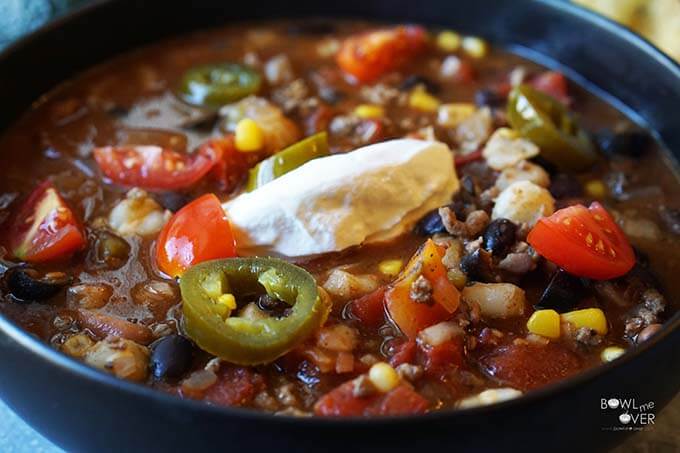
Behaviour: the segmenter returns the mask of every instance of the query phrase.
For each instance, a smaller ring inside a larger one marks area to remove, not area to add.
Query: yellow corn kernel
[[[399,259],[391,259],[389,260],[385,260],[379,263],[378,268],[381,273],[387,276],[393,277],[398,275],[403,266],[403,261]]]
[[[545,310],[539,310],[534,312],[527,322],[527,329],[532,333],[545,337],[555,339],[560,337],[560,315],[555,310],[547,309]]]
[[[380,362],[375,364],[370,368],[368,376],[372,384],[380,391],[384,393],[388,392],[395,388],[400,383],[400,378],[395,369],[385,362]]]
[[[355,107],[354,114],[358,117],[364,119],[373,119],[380,118],[384,116],[384,108],[378,105],[368,104],[362,104]]]
[[[590,308],[586,309],[578,310],[562,314],[561,317],[562,321],[570,323],[573,327],[577,328],[586,327],[594,330],[601,335],[606,335],[608,328],[607,321],[604,312],[598,308]]]
[[[465,37],[462,41],[462,47],[466,54],[474,58],[482,58],[486,56],[488,52],[488,44],[483,40],[477,37]]]
[[[471,103],[450,103],[439,106],[438,110],[437,121],[439,125],[449,128],[455,128],[463,121],[476,112],[476,106]]]
[[[610,362],[615,360],[621,356],[625,353],[625,349],[617,346],[611,346],[604,349],[601,353],[601,358],[602,362]]]
[[[235,145],[238,150],[244,152],[250,152],[257,151],[263,148],[264,144],[264,135],[262,130],[258,124],[253,120],[249,118],[244,118],[237,123],[235,131]]]
[[[226,317],[237,307],[235,297],[231,294],[221,294],[215,301],[215,305],[214,307],[217,313],[222,317]]]
[[[606,187],[602,181],[598,180],[591,180],[586,183],[584,187],[586,193],[590,198],[600,199],[605,197],[607,193]]]
[[[460,48],[462,39],[459,34],[450,30],[446,30],[441,32],[437,35],[436,42],[437,46],[442,50],[446,52],[455,52]]]
[[[409,106],[415,109],[428,112],[436,111],[440,104],[440,100],[428,93],[426,90],[419,86],[412,91],[409,98]]]

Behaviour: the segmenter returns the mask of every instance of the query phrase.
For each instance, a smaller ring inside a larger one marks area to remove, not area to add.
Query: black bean
[[[194,351],[194,347],[191,341],[181,335],[175,334],[171,334],[159,339],[151,345],[151,369],[155,378],[176,378],[180,377],[187,372],[192,363]]]
[[[549,190],[553,197],[557,199],[577,198],[582,196],[584,192],[582,185],[578,180],[569,174],[560,173],[552,178]]]
[[[340,90],[333,87],[328,86],[324,86],[319,88],[318,94],[321,99],[331,105],[334,105],[343,100],[346,96],[346,94]]]
[[[581,279],[572,275],[559,268],[552,276],[539,301],[535,306],[536,309],[553,309],[560,313],[570,311],[585,297],[586,291],[586,287]]]
[[[177,211],[187,204],[192,200],[192,197],[186,194],[178,192],[168,191],[154,194],[154,198],[160,205],[169,210],[173,212]]]
[[[9,293],[19,302],[37,302],[46,300],[54,296],[69,283],[70,279],[65,273],[53,273],[42,276],[35,270],[31,268],[19,266],[15,266],[7,270],[3,277],[4,285]]]
[[[475,103],[480,107],[488,106],[498,108],[506,104],[507,98],[495,90],[489,89],[481,89],[476,91],[475,96]]]
[[[542,167],[547,172],[552,176],[558,174],[558,169],[556,165],[542,156],[539,155],[529,159],[534,163]]]
[[[403,91],[409,91],[421,84],[429,93],[436,94],[441,91],[441,86],[437,83],[426,77],[421,75],[414,75],[416,74],[408,76],[406,79],[405,78],[399,86],[399,89]]]
[[[487,251],[481,248],[476,250],[472,253],[467,255],[461,260],[460,267],[463,272],[467,275],[470,280],[485,282],[496,282],[496,274],[493,269],[493,262],[491,254]]]
[[[601,151],[605,154],[611,157],[616,155],[637,158],[641,157],[650,147],[653,142],[652,138],[647,132],[639,130],[632,130],[623,132],[601,131],[595,135],[595,140]]]
[[[484,248],[496,256],[501,257],[505,256],[516,241],[517,226],[511,221],[507,219],[501,218],[492,221],[486,228],[483,234],[483,240]]]
[[[446,229],[443,224],[441,217],[438,212],[438,209],[434,209],[436,210],[431,211],[422,218],[420,220],[416,225],[414,229],[414,233],[420,236],[430,236],[438,233],[442,233],[446,231]]]

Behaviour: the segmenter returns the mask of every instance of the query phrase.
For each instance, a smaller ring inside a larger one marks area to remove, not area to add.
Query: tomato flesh
[[[188,204],[178,211],[166,224],[159,235],[156,251],[156,259],[159,269],[168,275],[175,277],[179,276],[188,268],[193,265],[207,260],[232,257],[236,256],[235,240],[228,220],[218,198],[213,194],[206,194]]]
[[[51,182],[45,181],[34,190],[15,214],[8,231],[9,247],[15,257],[25,261],[37,263],[66,258],[82,248],[86,242],[85,235],[74,213]]]
[[[528,82],[535,89],[553,97],[564,104],[568,104],[572,101],[568,95],[568,88],[566,79],[563,74],[553,71],[547,71],[538,75]]]
[[[412,26],[400,26],[395,28],[378,30],[349,37],[344,42],[336,58],[338,64],[344,71],[352,76],[361,83],[365,83],[374,81],[387,72],[397,69],[424,50],[427,44],[427,33],[422,27]]]
[[[538,253],[574,275],[599,280],[605,280],[619,277],[627,273],[635,263],[635,255],[632,248],[624,234],[600,203],[594,201],[589,208],[581,205],[575,205],[559,210],[549,217],[541,219],[529,233],[527,240]]]
[[[364,397],[354,396],[354,383],[350,381],[341,385],[320,398],[315,405],[315,414],[325,416],[347,416],[400,415],[416,414],[426,412],[429,406],[429,402],[409,386],[402,384],[384,394],[380,393]]]
[[[138,146],[102,147],[94,149],[94,158],[106,178],[114,183],[128,187],[138,187],[150,190],[175,190],[189,187],[196,183],[208,173],[222,159],[222,149],[209,142],[192,154],[180,153],[173,150],[156,146]]]
[[[356,318],[364,324],[364,325],[372,327],[377,327],[385,320],[384,298],[386,287],[381,287],[370,293],[352,301],[349,305],[349,310],[352,316]]]

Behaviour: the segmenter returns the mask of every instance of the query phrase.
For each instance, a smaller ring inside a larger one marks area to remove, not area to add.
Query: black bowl
[[[21,416],[52,441],[70,451],[244,451],[287,450],[299,452],[402,451],[441,449],[460,451],[517,450],[532,451],[598,451],[622,441],[630,431],[618,431],[620,410],[602,409],[603,398],[635,399],[638,405],[652,401],[656,414],[680,389],[680,314],[676,314],[654,338],[620,359],[507,403],[461,411],[445,411],[417,417],[370,419],[292,419],[237,409],[221,408],[175,398],[145,387],[118,380],[62,355],[0,316],[1,397]],[[181,4],[169,1],[122,0],[97,3],[60,20],[22,40],[0,55],[0,86],[5,94],[0,111],[0,129],[5,127],[48,89],[82,70],[116,54],[171,35],[240,20],[306,16],[351,17],[442,25],[483,37],[566,73],[570,78],[611,103],[650,130],[673,152],[680,155],[680,130],[675,122],[680,101],[680,68],[645,41],[605,19],[564,3],[540,1],[473,0],[469,1],[345,0],[330,3],[311,0],[288,2],[261,0],[255,4],[217,0],[195,0]]]

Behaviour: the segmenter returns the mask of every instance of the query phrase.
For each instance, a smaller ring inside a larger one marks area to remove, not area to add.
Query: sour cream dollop
[[[245,193],[223,204],[234,231],[239,255],[271,255],[297,258],[344,250],[353,246],[390,240],[410,229],[425,213],[449,202],[459,186],[453,160],[453,154],[444,143],[411,139],[396,139],[360,148],[351,152],[315,159],[249,193]]]

